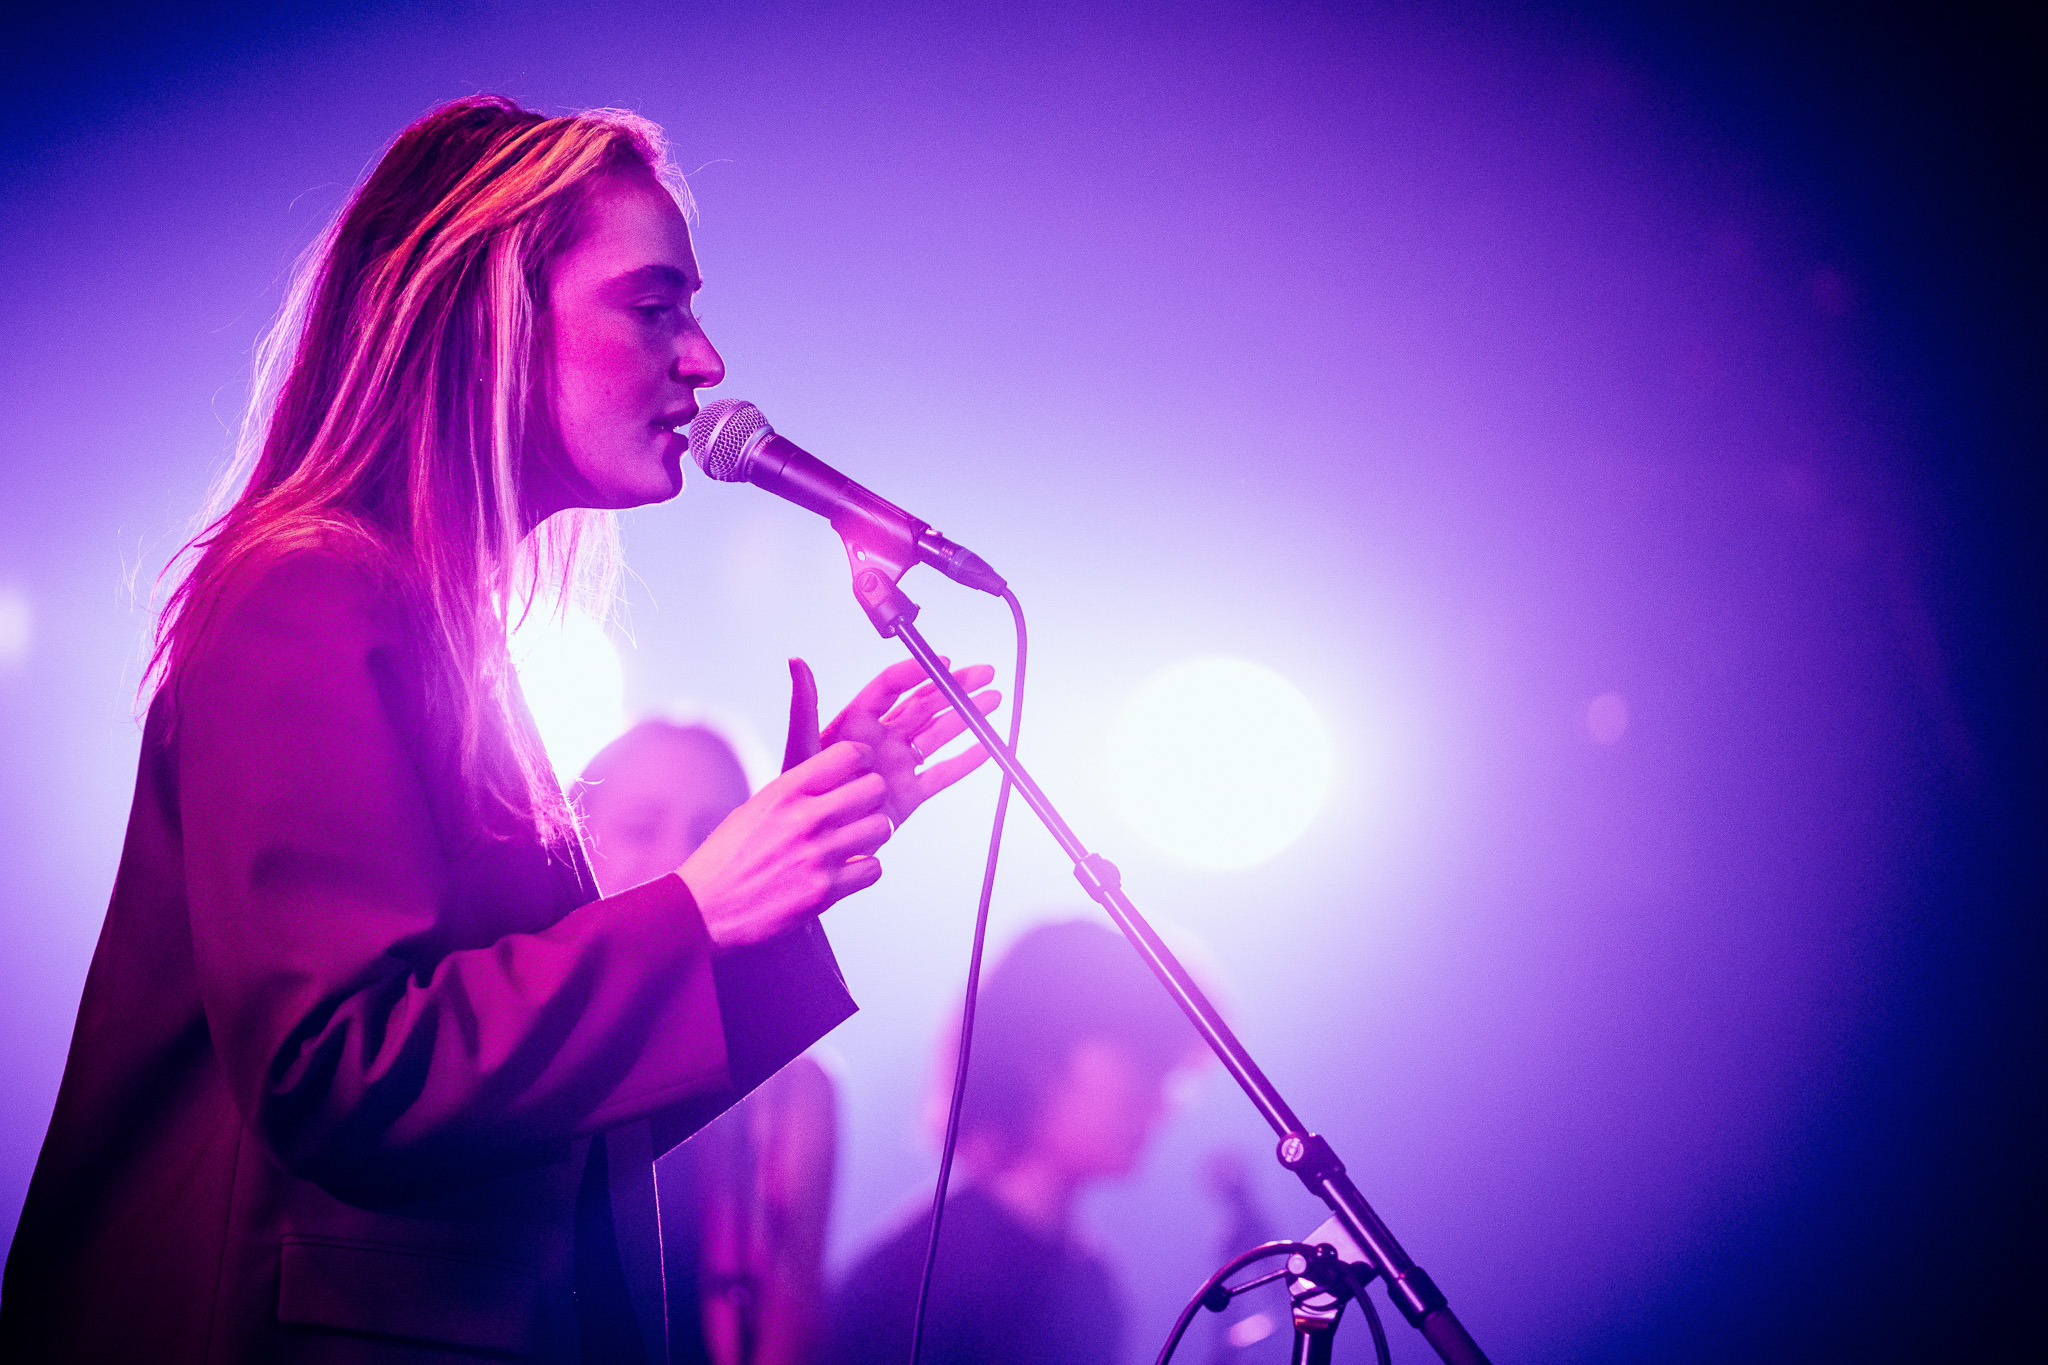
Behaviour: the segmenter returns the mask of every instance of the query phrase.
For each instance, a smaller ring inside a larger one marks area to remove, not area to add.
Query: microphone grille
[[[740,481],[745,479],[744,467],[748,450],[758,437],[773,432],[755,404],[741,400],[723,398],[704,407],[691,422],[688,433],[688,446],[695,460],[708,476],[719,481]]]

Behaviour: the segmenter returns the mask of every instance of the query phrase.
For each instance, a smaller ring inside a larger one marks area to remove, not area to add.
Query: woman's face
[[[698,409],[695,392],[724,378],[723,362],[694,317],[693,297],[701,283],[686,222],[670,195],[647,173],[619,173],[603,177],[587,192],[580,235],[551,262],[547,277],[547,305],[538,323],[549,414],[537,468],[529,469],[529,510],[535,522],[565,507],[622,508],[665,500],[681,491],[686,426]]]

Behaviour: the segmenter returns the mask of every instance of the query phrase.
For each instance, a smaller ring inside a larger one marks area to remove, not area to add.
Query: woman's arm
[[[278,561],[224,610],[179,680],[178,771],[194,953],[212,1041],[244,1117],[288,1169],[363,1202],[406,1197],[435,1183],[539,1159],[576,1134],[600,1131],[728,1088],[728,1058],[710,936],[689,889],[674,875],[559,915],[523,887],[502,906],[477,902],[477,888],[455,884],[435,829],[431,771],[406,727],[408,697],[418,686],[399,609],[368,573],[329,553],[307,551]]]

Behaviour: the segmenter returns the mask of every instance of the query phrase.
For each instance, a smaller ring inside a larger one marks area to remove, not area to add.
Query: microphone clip
[[[916,546],[908,538],[882,531],[873,522],[853,517],[833,517],[833,527],[840,535],[847,552],[854,594],[879,634],[886,638],[895,636],[899,628],[914,621],[920,609],[898,587],[902,576],[921,559]]]

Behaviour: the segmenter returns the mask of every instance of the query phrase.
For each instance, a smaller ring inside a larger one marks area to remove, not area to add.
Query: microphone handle
[[[750,481],[830,520],[852,510],[868,525],[895,537],[915,538],[915,529],[922,529],[924,524],[871,492],[780,435],[770,432],[750,448],[743,475]]]
[[[933,530],[929,525],[877,495],[778,434],[770,433],[750,448],[744,468],[745,479],[828,519],[841,535],[872,543],[875,537],[896,550],[902,563],[917,558],[962,584],[999,596],[1008,588],[1006,582],[979,557]]]

